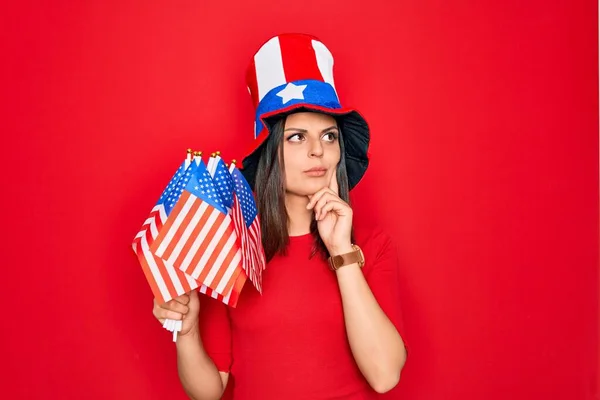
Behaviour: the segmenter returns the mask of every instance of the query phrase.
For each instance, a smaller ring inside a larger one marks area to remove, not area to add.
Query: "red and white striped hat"
[[[242,163],[243,167],[242,171],[250,184],[254,188],[254,179],[262,145],[268,136],[274,122],[280,117],[302,109],[326,113],[336,118],[343,137],[349,188],[353,188],[360,180],[366,171],[369,162],[368,149],[370,134],[367,122],[356,110],[342,107],[339,101],[335,87],[333,71],[334,59],[328,48],[316,37],[305,34],[288,33],[275,36],[262,45],[253,58],[248,68],[246,79],[256,112],[255,117],[254,142]]]

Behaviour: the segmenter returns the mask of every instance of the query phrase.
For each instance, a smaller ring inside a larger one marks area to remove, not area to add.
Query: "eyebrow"
[[[284,130],[284,132],[289,131],[295,131],[303,133],[307,133],[308,131],[305,129],[291,127]],[[321,131],[321,133],[324,133],[333,130],[338,130],[340,129],[336,126],[331,126],[327,128],[326,128]]]

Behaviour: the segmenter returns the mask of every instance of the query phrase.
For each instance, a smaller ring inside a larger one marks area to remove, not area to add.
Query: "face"
[[[340,158],[339,130],[334,118],[324,114],[309,112],[302,112],[289,115],[286,120],[283,138],[283,151],[285,171],[286,192],[303,196],[311,195],[324,187],[328,186],[332,177],[336,172],[336,168]]]

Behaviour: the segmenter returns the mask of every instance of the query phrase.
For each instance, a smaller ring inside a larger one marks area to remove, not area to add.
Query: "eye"
[[[303,140],[304,140],[304,134],[300,133],[296,133],[289,136],[288,136],[286,140],[290,142],[299,142]]]
[[[329,142],[333,142],[337,140],[338,136],[339,135],[335,132],[327,132],[329,133],[325,133],[323,136],[324,139]]]

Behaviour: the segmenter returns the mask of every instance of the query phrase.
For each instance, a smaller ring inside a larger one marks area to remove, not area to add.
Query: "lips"
[[[304,172],[310,173],[308,172],[323,172],[327,171],[327,169],[323,167],[314,167]]]
[[[327,169],[323,167],[315,167],[305,171],[305,174],[312,177],[321,177],[325,175],[327,171]]]

